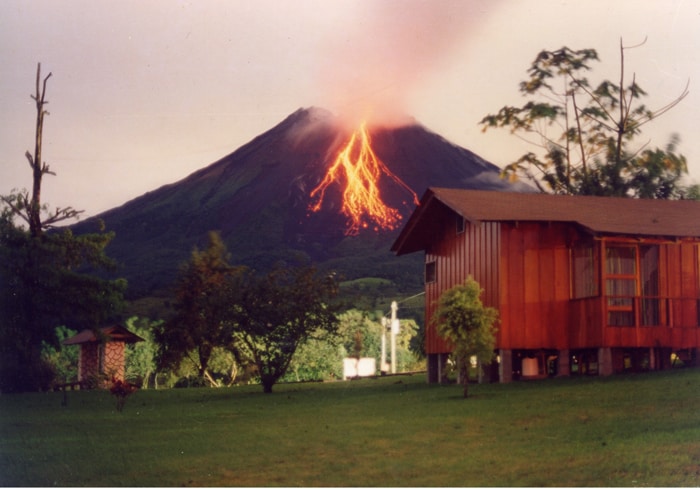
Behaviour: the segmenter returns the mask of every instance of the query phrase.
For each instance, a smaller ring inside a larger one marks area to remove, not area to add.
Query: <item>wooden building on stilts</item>
[[[675,364],[698,365],[700,348],[700,202],[649,200],[429,188],[391,248],[399,255],[421,251],[425,253],[426,346],[429,382],[439,382],[451,347],[437,335],[430,320],[440,294],[471,276],[483,287],[482,302],[498,309],[500,317],[497,336],[497,364],[491,366],[492,378],[505,382],[521,378],[582,374],[604,375],[633,370],[653,370],[669,368]]]

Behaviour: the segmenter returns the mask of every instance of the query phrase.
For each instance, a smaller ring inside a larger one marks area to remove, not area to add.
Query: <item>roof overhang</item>
[[[97,331],[90,329],[86,329],[73,336],[62,341],[62,345],[69,345],[102,342],[115,342],[134,343],[146,340],[131,332],[125,327],[118,325],[114,325],[101,328]]]
[[[435,220],[436,213],[444,212],[446,208],[473,224],[481,222],[553,222],[570,223],[597,237],[612,236],[670,241],[700,241],[700,201],[669,201],[645,199],[575,196],[438,188],[430,187],[424,194],[419,205],[410,217],[390,249],[398,255],[406,254],[427,249],[437,231]]]

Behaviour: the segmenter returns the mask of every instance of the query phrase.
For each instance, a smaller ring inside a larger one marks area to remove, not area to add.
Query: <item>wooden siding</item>
[[[500,281],[501,288],[500,303],[501,321],[499,325],[498,346],[504,349],[568,348],[568,307],[570,291],[569,268],[569,258],[567,244],[568,226],[560,223],[532,223],[502,223],[502,239]]]
[[[438,214],[432,224],[436,230],[436,236],[441,238],[433,241],[433,245],[426,251],[425,259],[426,263],[435,262],[436,272],[436,281],[426,284],[426,353],[445,353],[451,351],[450,347],[439,337],[430,321],[441,292],[461,283],[470,275],[485,289],[481,299],[487,306],[498,307],[499,301],[499,267],[500,223],[465,223],[464,232],[457,233],[457,214],[450,211]]]
[[[696,348],[700,346],[700,246],[694,242],[666,242],[658,242],[660,251],[659,256],[659,295],[656,299],[659,304],[659,324],[646,326],[637,325],[630,327],[616,327],[604,325],[603,329],[604,335],[601,344],[607,347],[664,347],[676,349]],[[638,297],[635,301],[635,309],[640,310],[640,300]],[[605,303],[602,299],[600,307],[604,310]],[[600,322],[604,323],[605,318],[604,314]]]
[[[700,245],[694,241],[644,241],[659,246],[659,312],[659,325],[607,326],[607,303],[604,283],[599,284],[597,297],[570,299],[571,288],[570,247],[580,239],[590,240],[576,225],[568,223],[528,222],[467,222],[463,233],[457,233],[456,214],[444,206],[444,212],[435,213],[431,226],[435,233],[425,256],[426,262],[435,262],[436,281],[426,284],[426,353],[447,353],[452,349],[438,337],[429,321],[441,293],[472,275],[484,289],[482,299],[485,304],[499,309],[500,319],[497,346],[503,349],[560,349],[658,347],[678,349],[700,348]],[[600,270],[599,281],[604,282],[604,260],[606,243],[637,243],[641,241],[609,237],[595,241]],[[635,309],[639,311],[641,298],[636,297]]]

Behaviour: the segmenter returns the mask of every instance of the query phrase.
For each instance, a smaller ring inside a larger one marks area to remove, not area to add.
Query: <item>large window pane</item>
[[[593,297],[598,295],[598,269],[596,257],[596,250],[593,243],[579,244],[571,250],[571,268],[572,298],[578,298]]]
[[[646,326],[658,326],[660,323],[660,299],[656,298],[641,298],[641,308],[640,315],[641,325]]]
[[[646,296],[655,297],[659,296],[659,247],[655,245],[653,246],[640,246],[640,259],[642,295]]]
[[[636,275],[636,248],[632,247],[609,247],[606,248],[606,273],[614,275]]]
[[[632,279],[606,279],[606,296],[615,296],[634,297],[636,294],[636,280]]]
[[[605,292],[607,299],[607,325],[612,326],[635,326],[635,297],[637,293],[637,249],[633,246],[607,246],[606,250],[605,271],[606,269]]]

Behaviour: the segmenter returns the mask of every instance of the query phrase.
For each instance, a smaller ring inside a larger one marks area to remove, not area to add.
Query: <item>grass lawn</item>
[[[265,396],[259,386],[225,389],[185,389],[137,392],[127,402],[123,413],[116,412],[113,398],[105,391],[67,392],[68,406],[61,406],[62,393],[44,393],[0,396],[0,481],[1,485],[82,486],[576,486],[700,486],[700,369],[689,369],[605,378],[578,378],[471,386],[472,398],[463,401],[460,386],[427,385],[423,375],[335,383],[277,385],[273,394]]]

